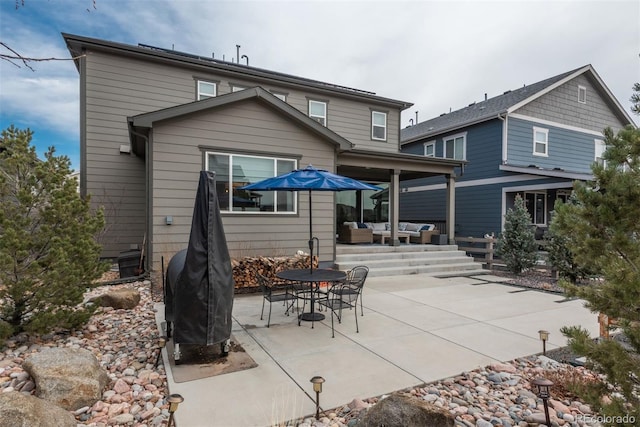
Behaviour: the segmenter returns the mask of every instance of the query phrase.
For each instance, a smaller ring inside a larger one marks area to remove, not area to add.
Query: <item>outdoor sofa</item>
[[[346,222],[339,227],[338,240],[342,243],[373,243],[373,235],[387,236],[391,234],[389,222],[375,223]],[[420,244],[430,244],[432,235],[438,235],[439,233],[434,224],[413,223],[407,222],[400,222],[398,225],[398,231],[409,235],[410,242]]]

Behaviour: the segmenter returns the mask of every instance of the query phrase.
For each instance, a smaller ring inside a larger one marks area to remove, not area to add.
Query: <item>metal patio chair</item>
[[[368,268],[364,266],[358,266],[350,271],[347,278],[344,282],[337,283],[328,290],[326,299],[319,300],[318,303],[331,311],[331,317],[332,337],[335,338],[334,321],[334,316],[338,319],[338,323],[341,323],[342,315],[342,310],[347,308],[354,309],[356,324],[356,332],[359,333],[359,329],[357,311],[358,300],[362,301],[362,292],[368,272]],[[361,316],[363,310],[361,301]]]
[[[269,310],[267,327],[270,327],[270,321],[273,302],[282,302],[286,307],[285,315],[289,315],[290,310],[292,310],[294,304],[297,300],[297,296],[290,285],[286,285],[274,284],[267,278],[258,272],[256,277],[263,296],[261,315],[260,319],[263,320],[263,316],[265,304],[265,300],[269,302]]]

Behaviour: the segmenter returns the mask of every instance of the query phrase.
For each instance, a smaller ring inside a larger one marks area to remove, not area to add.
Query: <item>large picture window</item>
[[[450,137],[444,139],[444,157],[450,159],[461,160],[465,160],[466,153],[466,149],[465,145],[466,135],[462,134],[463,135],[457,135]]]
[[[243,186],[292,171],[296,168],[296,161],[289,159],[209,152],[206,157],[206,164],[207,170],[216,172],[216,188],[221,212],[275,213],[284,213],[289,214],[296,213],[296,192],[284,191],[255,191],[239,190],[238,188]]]

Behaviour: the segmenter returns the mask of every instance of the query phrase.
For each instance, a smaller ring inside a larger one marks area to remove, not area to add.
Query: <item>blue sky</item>
[[[3,0],[0,4],[0,40],[24,56],[39,58],[70,58],[60,33],[64,32],[132,44],[142,43],[230,60],[236,56],[236,44],[241,45],[240,54],[250,57],[250,65],[375,92],[379,95],[414,103],[413,107],[403,113],[403,127],[418,113],[419,122],[483,99],[485,92],[490,97],[591,63],[624,108],[629,112],[632,83],[640,81],[640,1],[576,1],[391,1],[233,1],[95,0],[95,9],[92,0],[26,0],[18,9],[14,0]],[[10,124],[35,131],[34,144],[40,154],[53,144],[57,153],[69,156],[74,170],[79,168],[79,76],[72,61],[49,61],[33,63],[34,71],[0,60],[0,127],[5,130]],[[0,46],[0,53],[10,53]]]

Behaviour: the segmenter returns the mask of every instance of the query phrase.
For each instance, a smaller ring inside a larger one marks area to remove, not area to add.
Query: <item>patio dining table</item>
[[[310,298],[311,302],[311,306],[310,311],[300,314],[300,319],[307,321],[319,321],[325,318],[324,314],[315,312],[315,296],[319,290],[320,284],[324,282],[332,283],[342,281],[346,279],[346,273],[342,271],[327,269],[317,269],[313,270],[305,269],[293,269],[286,270],[276,273],[276,276],[281,279],[293,282],[304,283],[309,284],[311,292]]]

